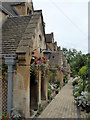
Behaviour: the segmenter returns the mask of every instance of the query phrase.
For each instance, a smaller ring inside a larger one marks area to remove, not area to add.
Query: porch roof
[[[2,29],[2,54],[7,55],[9,54],[10,55],[16,54],[17,51],[17,53],[19,52],[23,52],[25,53],[27,49],[30,45],[32,36],[33,36],[34,31],[38,22],[39,17],[40,19],[41,11],[35,11],[32,16],[27,16],[11,17],[7,18],[6,22],[3,24]]]
[[[31,18],[30,16],[22,16],[18,17],[8,17],[6,21],[2,27],[2,53],[5,54],[15,54],[16,50],[21,39],[23,34],[24,33],[27,26]]]

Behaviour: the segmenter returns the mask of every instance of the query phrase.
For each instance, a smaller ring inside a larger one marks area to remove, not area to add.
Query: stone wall
[[[57,70],[57,77],[56,77],[59,82],[61,78],[60,74],[60,70]]]
[[[42,49],[46,49],[45,37],[44,36],[42,23],[41,16],[38,22],[37,26],[34,32],[33,41],[34,41],[33,44],[33,50],[35,50],[34,53],[35,56],[40,57],[41,57],[42,54],[40,54],[40,47]]]
[[[18,54],[18,62],[19,60],[18,64],[17,62],[16,73],[14,73],[13,78],[13,95],[12,108],[17,108],[20,112],[22,115],[23,116],[26,118],[29,118],[30,116],[30,66],[31,58],[31,54],[29,54],[29,50],[25,55],[25,59],[23,60],[24,59],[20,59],[24,57],[20,57],[19,56]],[[22,53],[20,56],[22,55],[23,56]]]
[[[0,117],[2,114],[2,78],[0,74]]]
[[[5,14],[0,11],[0,24],[4,23],[7,17]]]
[[[52,52],[50,56],[49,63],[53,66],[60,66],[60,52]]]
[[[63,86],[63,72],[60,72],[60,82],[62,88]]]
[[[18,5],[15,7],[19,14],[22,15],[31,15],[29,14],[33,13],[33,6],[31,2],[29,3],[26,2],[25,5]]]
[[[48,47],[52,50],[50,51],[54,51],[54,43],[47,43]]]
[[[13,75],[13,103],[12,107],[15,107],[19,109],[19,110],[25,118],[29,118],[30,116],[30,89],[31,91],[30,84],[30,65],[32,56],[32,52],[34,49],[34,56],[39,57],[41,57],[42,54],[40,52],[40,46],[41,44],[41,48],[44,49],[46,48],[44,35],[43,30],[42,21],[40,16],[40,18],[38,22],[37,26],[33,34],[35,35],[32,36],[33,44],[33,48],[29,50],[28,50],[26,54],[22,54],[18,53],[18,61],[17,65],[16,74]],[[38,107],[41,103],[41,70],[38,70],[38,84],[37,88],[38,94]],[[30,55],[29,53],[30,51]]]
[[[25,6],[17,6],[15,7],[19,14],[22,15],[28,15],[26,14],[26,10]]]

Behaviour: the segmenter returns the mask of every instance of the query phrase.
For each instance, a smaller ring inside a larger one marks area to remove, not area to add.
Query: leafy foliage
[[[11,111],[11,119],[14,120],[15,119],[16,120],[20,120],[21,119],[21,115],[17,109],[15,108],[14,107]]]
[[[10,117],[8,113],[6,112],[7,113],[3,112],[2,115],[2,116],[1,120],[10,120]]]
[[[76,101],[77,101],[77,104],[78,106],[83,106],[85,108],[88,103],[88,81],[85,81],[85,83],[83,84],[83,82],[84,80],[78,77],[74,78],[74,80],[72,81],[72,83],[74,87],[73,94]],[[84,85],[85,84],[85,85]]]
[[[78,81],[79,77],[77,77],[73,79],[72,84],[74,86],[78,84]]]
[[[8,68],[6,64],[2,64],[2,75],[7,75],[7,70]]]
[[[74,76],[77,75],[78,75],[79,70],[84,66],[88,66],[89,64],[87,63],[90,63],[90,55],[89,54],[87,55],[81,53],[83,52],[79,51],[79,52],[75,49],[71,49],[73,50],[69,49],[69,50],[65,48],[63,48],[63,51],[64,55],[66,58],[71,68],[71,70]]]
[[[85,78],[87,78],[87,66],[84,66],[79,70],[78,75],[80,76],[84,79]]]

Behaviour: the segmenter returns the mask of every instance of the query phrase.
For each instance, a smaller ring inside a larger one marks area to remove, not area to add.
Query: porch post
[[[5,64],[7,64],[8,68],[8,92],[7,105],[7,109],[10,116],[12,104],[12,86],[13,74],[12,75],[13,71],[14,59],[14,57],[6,57],[5,60]]]
[[[38,108],[41,103],[41,69],[39,67],[38,72]]]

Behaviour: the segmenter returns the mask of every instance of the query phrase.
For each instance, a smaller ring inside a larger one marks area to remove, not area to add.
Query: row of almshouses
[[[30,72],[31,66],[34,62],[40,59],[43,55],[48,59],[49,59],[49,64],[51,64],[51,66],[57,66],[57,79],[63,81],[63,72],[62,74],[61,70],[63,67],[62,51],[61,51],[56,42],[54,42],[54,38],[53,33],[45,35],[45,27],[43,19],[42,11],[40,10],[36,10],[38,11],[33,11],[33,14],[27,16],[9,17],[7,19],[4,23],[2,27],[2,54],[4,63],[7,65],[8,69],[8,74],[7,79],[5,76],[1,83],[3,84],[3,81],[7,80],[7,85],[3,86],[2,87],[3,95],[2,93],[3,100],[1,109],[4,111],[6,109],[9,113],[10,115],[12,107],[13,108],[17,108],[22,115],[26,118],[30,118],[30,111],[33,110],[37,110],[40,105],[41,105],[41,101],[44,100],[48,101],[48,84],[47,69],[45,69],[41,67],[35,67],[34,65],[34,71]],[[7,86],[7,94],[5,94],[6,89],[5,86]],[[7,100],[3,99],[6,98]]]
[[[47,85],[44,83],[48,80],[45,78],[43,78],[43,83],[41,83],[41,68],[38,68],[36,71],[36,75],[30,74],[30,66],[33,61],[36,58],[34,57],[40,58],[42,55],[42,53],[40,53],[40,49],[46,49],[45,37],[45,33],[44,29],[43,20],[42,11],[34,11],[33,15],[29,16],[11,17],[7,18],[6,22],[3,24],[2,31],[2,48],[3,58],[5,62],[5,63],[8,67],[8,92],[7,109],[10,115],[11,109],[15,107],[19,109],[26,118],[30,117],[30,109],[37,109],[38,107],[41,103],[41,98],[43,98],[47,100],[47,93],[46,89],[48,89]],[[43,89],[42,92],[44,93],[41,93],[41,88]]]

